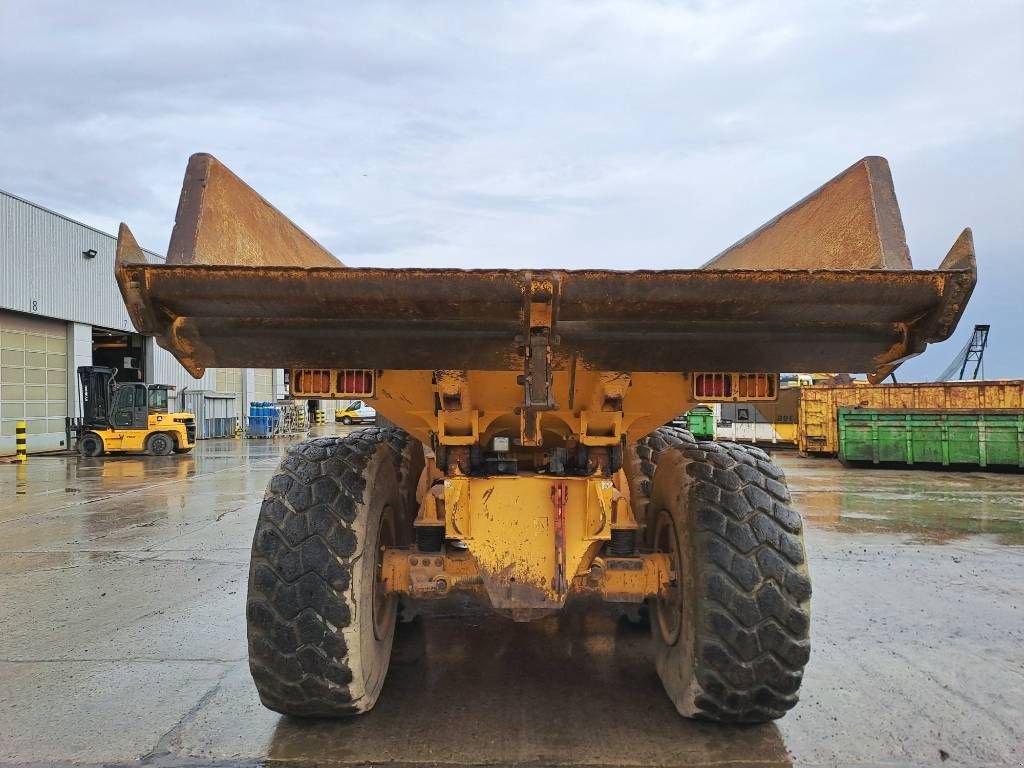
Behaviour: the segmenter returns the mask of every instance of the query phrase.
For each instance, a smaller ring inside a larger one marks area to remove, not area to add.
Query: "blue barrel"
[[[263,402],[250,402],[249,431],[251,435],[259,437],[265,436],[269,433],[268,424],[269,420]]]

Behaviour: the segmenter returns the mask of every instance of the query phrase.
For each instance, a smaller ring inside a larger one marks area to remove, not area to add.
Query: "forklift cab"
[[[144,429],[148,427],[149,419],[149,404],[148,387],[143,383],[117,384],[112,391],[111,414],[111,423],[114,428]]]
[[[174,388],[167,385],[148,385],[149,409],[150,413],[168,413],[168,391]]]
[[[149,414],[168,414],[168,391],[172,388],[167,385],[147,385],[139,383],[115,384],[112,406],[113,426],[118,427],[143,428],[148,426]]]

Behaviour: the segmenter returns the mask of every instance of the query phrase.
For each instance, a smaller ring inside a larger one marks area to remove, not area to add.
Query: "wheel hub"
[[[398,596],[393,593],[389,593],[383,575],[384,551],[390,546],[394,544],[394,531],[386,509],[382,513],[375,549],[373,597],[372,602],[372,617],[375,637],[379,640],[386,638],[396,618]]]
[[[669,513],[663,509],[659,515],[655,531],[655,551],[668,554],[671,566],[672,577],[667,587],[660,592],[656,600],[655,616],[657,625],[664,641],[668,645],[674,645],[679,638],[682,621],[682,610],[683,604],[679,552],[677,531]]]

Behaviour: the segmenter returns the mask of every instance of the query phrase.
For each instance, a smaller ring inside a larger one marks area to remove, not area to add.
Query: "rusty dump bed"
[[[951,335],[976,281],[971,231],[966,229],[936,271],[912,271],[888,166],[882,158],[864,159],[701,268],[671,271],[382,269],[345,267],[210,155],[194,155],[189,162],[166,264],[148,264],[126,225],[122,225],[118,241],[117,278],[134,323],[141,332],[153,335],[196,377],[207,367],[340,367],[409,370],[521,370],[532,307],[548,312],[553,370],[565,369],[572,360],[588,369],[608,371],[745,371],[839,370],[885,376],[902,360]]]

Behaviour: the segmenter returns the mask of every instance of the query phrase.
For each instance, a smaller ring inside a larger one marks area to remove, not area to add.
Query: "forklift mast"
[[[81,385],[81,400],[84,426],[90,428],[111,426],[110,419],[110,406],[112,390],[117,370],[112,368],[96,366],[82,366],[77,369]]]

